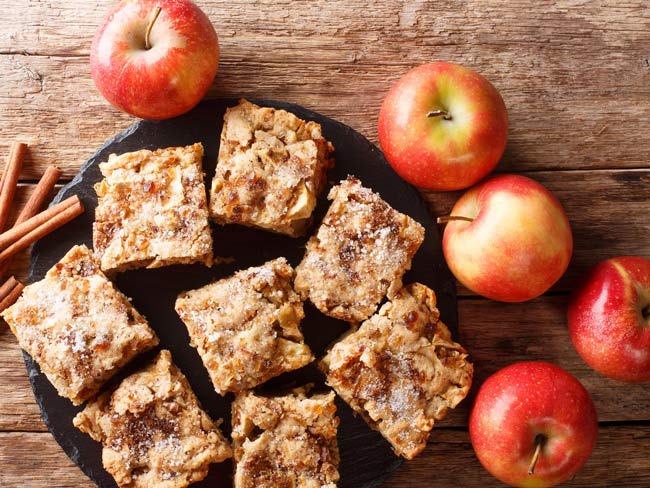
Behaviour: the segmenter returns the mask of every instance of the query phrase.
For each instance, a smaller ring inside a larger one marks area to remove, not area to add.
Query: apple
[[[496,88],[484,77],[472,70],[452,63],[435,62],[414,68],[401,78],[391,89],[384,100],[379,115],[378,129],[380,145],[390,165],[404,179],[415,186],[429,190],[455,190],[467,188],[485,177],[498,163],[506,146],[508,123],[507,111],[503,100]]]
[[[479,460],[489,473],[503,482],[514,486],[539,488],[553,486],[571,478],[587,461],[596,442],[598,425],[595,407],[587,391],[576,378],[561,368],[545,362],[523,362],[511,365],[499,371],[487,379],[480,388],[471,412],[469,422],[469,434],[474,449]]]
[[[562,276],[568,265],[572,254],[573,240],[569,222],[561,205],[555,197],[541,184],[527,177],[515,175],[499,175],[483,182],[464,193],[454,206],[449,216],[439,218],[438,222],[447,222],[443,237],[443,252],[450,270],[463,285],[478,294],[496,300],[507,302],[521,302],[537,297],[546,291]]]
[[[141,118],[150,119],[164,119],[177,116],[191,109],[202,99],[212,83],[218,67],[219,49],[217,34],[209,19],[195,4],[188,0],[123,0],[114,7],[95,36],[91,49],[90,61],[92,77],[98,89],[109,102],[119,109]]]
[[[625,256],[605,260],[593,267],[574,291],[568,307],[568,322],[571,338],[578,353],[595,370],[606,376],[620,381],[635,382],[650,381],[650,259],[637,256]]]

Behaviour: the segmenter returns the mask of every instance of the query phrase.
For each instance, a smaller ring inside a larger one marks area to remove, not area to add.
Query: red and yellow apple
[[[390,165],[404,179],[414,185],[427,190],[454,190],[467,188],[485,177],[498,163],[506,146],[508,123],[507,111],[503,100],[496,88],[485,78],[472,70],[452,63],[436,62],[420,66],[408,72],[392,87],[382,104],[378,128],[380,145]]]
[[[98,89],[109,102],[119,109],[141,118],[150,119],[163,119],[177,116],[191,109],[202,99],[212,83],[217,71],[219,56],[218,38],[214,28],[207,16],[190,0],[123,0],[114,7],[97,33],[92,44],[90,59],[92,77]]]
[[[604,375],[616,380],[632,382],[650,381],[650,259],[637,256],[624,256],[606,260],[593,267],[574,291],[568,307],[568,322],[571,338],[576,349],[582,358],[594,369]]]
[[[564,273],[572,256],[573,241],[569,222],[559,201],[541,184],[527,177],[515,175],[499,175],[483,182],[466,192],[455,204],[449,217],[440,219],[447,222],[443,237],[443,251],[450,270],[463,285],[478,294],[496,300],[507,302],[521,302],[537,297],[549,289]]]
[[[590,456],[597,438],[598,425],[595,407],[587,391],[576,378],[561,368],[545,362],[523,362],[508,366],[488,378],[480,388],[470,415],[469,426],[470,438],[478,459],[490,474],[505,483],[520,487],[540,488],[553,486],[569,479],[583,466]]]

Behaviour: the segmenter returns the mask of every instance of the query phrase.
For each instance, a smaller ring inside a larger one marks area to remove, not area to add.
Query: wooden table
[[[650,10],[645,0],[582,1],[485,0],[389,1],[370,7],[360,0],[305,2],[243,1],[198,1],[217,27],[222,49],[220,69],[210,95],[263,97],[295,102],[347,123],[377,142],[377,113],[387,89],[411,67],[434,60],[450,60],[474,68],[488,77],[501,91],[510,113],[509,144],[497,171],[527,174],[548,186],[564,204],[575,235],[575,254],[566,276],[545,296],[524,304],[500,304],[473,296],[467,290],[459,289],[460,342],[468,347],[476,366],[476,386],[501,367],[520,360],[548,360],[573,372],[591,392],[601,420],[599,441],[591,459],[567,487],[650,486],[650,385],[628,385],[605,379],[589,369],[574,351],[567,333],[565,313],[569,290],[586,267],[606,257],[627,254],[650,255]],[[0,153],[17,137],[30,145],[18,197],[23,202],[47,164],[58,163],[68,180],[106,138],[130,125],[134,119],[111,108],[95,90],[89,74],[88,56],[91,39],[110,2],[88,1],[0,0]],[[31,393],[18,346],[6,327],[0,329],[0,487],[87,487],[92,486],[47,433]],[[403,465],[386,485],[392,487],[452,486],[475,487],[501,486],[484,471],[473,454],[466,428],[471,397],[435,429],[425,453]],[[433,215],[446,213],[459,194],[426,194]],[[28,256],[15,260],[14,273],[26,277]]]

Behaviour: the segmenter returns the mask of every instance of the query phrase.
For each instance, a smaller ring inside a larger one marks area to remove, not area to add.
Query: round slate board
[[[187,377],[203,406],[213,418],[224,418],[223,429],[227,435],[230,431],[230,395],[223,399],[214,390],[196,350],[190,347],[187,330],[174,311],[175,297],[182,291],[199,287],[243,269],[283,255],[295,266],[300,262],[307,238],[296,239],[239,226],[214,227],[215,256],[236,258],[233,263],[219,265],[209,269],[201,265],[172,266],[153,270],[136,270],[119,274],[116,279],[117,286],[132,299],[136,308],[145,315],[160,339],[160,347],[170,349],[175,362]],[[31,257],[30,282],[38,281],[75,244],[83,243],[92,247],[92,224],[97,200],[92,185],[102,179],[98,165],[112,153],[186,145],[201,141],[205,149],[204,166],[207,188],[214,172],[225,108],[238,104],[234,99],[206,100],[186,115],[166,121],[140,121],[109,141],[83,165],[79,173],[55,198],[55,203],[74,194],[79,195],[86,207],[84,215],[43,239],[34,246]],[[254,100],[257,104],[289,110],[302,118],[320,123],[325,137],[335,145],[336,166],[328,175],[330,186],[351,174],[356,175],[364,185],[379,193],[390,205],[420,222],[426,229],[426,238],[403,282],[419,281],[436,290],[442,317],[454,333],[457,328],[455,285],[443,259],[439,232],[418,192],[394,173],[379,150],[364,137],[349,127],[297,105],[266,100]],[[379,486],[401,462],[381,436],[367,427],[364,421],[354,416],[348,406],[337,398],[338,412],[341,419],[338,436],[341,459],[341,488],[367,488]],[[100,445],[73,427],[72,418],[80,409],[59,396],[29,355],[25,354],[25,361],[34,393],[46,425],[67,454],[101,488],[116,488],[115,482],[102,466]],[[307,302],[302,327],[307,342],[317,357],[322,356],[328,345],[349,328],[346,323],[324,316]],[[262,390],[314,382],[317,389],[324,389],[324,377],[313,364],[300,370],[282,375],[263,385]],[[192,487],[228,486],[233,465],[227,462],[212,467],[207,478]],[[153,357],[154,351],[142,355],[110,382],[109,387]],[[320,198],[314,221],[319,223],[329,204],[325,198],[328,188]]]

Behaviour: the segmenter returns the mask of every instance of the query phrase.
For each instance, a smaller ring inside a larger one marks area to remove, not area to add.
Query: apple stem
[[[645,320],[650,319],[650,304],[649,304],[644,308],[642,310],[642,315]]]
[[[153,16],[147,27],[145,35],[145,49],[149,50],[151,48],[150,39],[150,34],[154,24],[156,21],[161,11],[161,7],[157,6],[155,9]]]
[[[528,473],[529,475],[533,475],[537,463],[545,440],[544,435],[538,434],[535,438],[535,450],[529,466]]]
[[[449,222],[450,221],[464,221],[471,222],[475,219],[472,218],[461,216],[445,215],[447,216],[443,216],[437,217],[437,223],[440,224],[444,224]]]
[[[427,117],[429,118],[442,116],[444,120],[452,120],[452,118],[448,111],[442,110],[435,110],[427,113]]]

